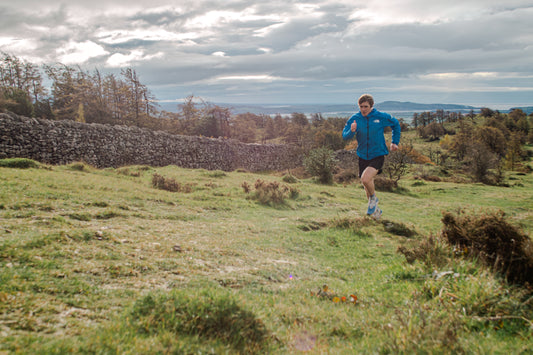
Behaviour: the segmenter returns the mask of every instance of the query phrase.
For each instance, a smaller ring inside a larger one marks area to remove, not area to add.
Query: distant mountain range
[[[423,104],[410,102],[388,101],[384,101],[386,102],[379,103],[375,105],[377,109],[385,111],[432,111],[441,110],[450,111],[476,110],[480,109],[473,106],[453,104]]]
[[[233,114],[247,113],[273,115],[277,114],[286,115],[297,112],[307,114],[320,113],[325,116],[339,116],[343,117],[351,115],[359,111],[355,104],[289,104],[285,105],[267,104],[230,104],[216,103],[216,105],[229,108]],[[375,107],[379,110],[388,112],[399,118],[410,118],[416,112],[443,110],[447,111],[467,113],[473,110],[476,112],[482,108],[467,105],[449,104],[425,104],[409,102],[389,101],[375,104]],[[178,103],[162,103],[160,108],[174,113],[177,109]],[[533,106],[528,107],[518,107],[528,114],[533,112]],[[498,110],[505,113],[511,110]]]

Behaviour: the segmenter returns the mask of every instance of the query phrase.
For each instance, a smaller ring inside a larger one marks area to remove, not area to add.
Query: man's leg
[[[367,215],[371,216],[376,219],[380,218],[382,211],[378,208],[378,204],[379,200],[375,195],[375,189],[374,180],[375,176],[379,173],[379,170],[369,166],[363,172],[361,179],[363,185],[368,199]]]
[[[361,176],[361,183],[363,184],[368,200],[373,194],[374,196],[375,190],[374,179],[377,174],[378,174],[378,170],[370,166],[368,166],[363,172]]]

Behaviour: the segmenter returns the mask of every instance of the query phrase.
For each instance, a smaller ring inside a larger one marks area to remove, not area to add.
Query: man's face
[[[363,103],[359,104],[360,111],[363,116],[366,116],[371,112],[372,108],[368,102],[361,102]]]

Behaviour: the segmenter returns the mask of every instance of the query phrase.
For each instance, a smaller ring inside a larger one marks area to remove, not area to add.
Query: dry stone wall
[[[0,158],[28,158],[44,163],[57,165],[82,161],[98,168],[138,165],[160,166],[175,165],[186,168],[201,168],[211,170],[231,171],[241,168],[254,172],[294,168],[301,165],[302,157],[296,148],[286,145],[273,145],[245,144],[234,140],[174,135],[160,131],[151,131],[135,127],[94,124],[86,124],[70,121],[54,121],[23,117],[12,114],[0,113]]]

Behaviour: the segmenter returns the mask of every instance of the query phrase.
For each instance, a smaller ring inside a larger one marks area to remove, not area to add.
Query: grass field
[[[533,305],[531,289],[507,285],[502,279],[468,259],[457,257],[444,245],[440,246],[450,259],[444,264],[416,262],[410,265],[397,247],[412,245],[440,233],[442,213],[464,209],[474,214],[503,210],[509,222],[531,237],[533,226],[533,176],[529,174],[509,174],[509,187],[402,179],[400,193],[379,192],[383,219],[377,222],[364,216],[366,205],[362,188],[356,184],[324,186],[308,178],[285,184],[278,174],[258,174],[139,166],[99,170],[77,163],[65,166],[38,166],[26,169],[0,167],[0,354],[231,354],[235,353],[318,354],[478,353],[483,354],[533,354]],[[258,203],[252,187],[258,181],[278,183],[291,189],[291,194],[278,204]],[[152,187],[153,174],[177,181],[182,189],[174,193]],[[243,182],[251,186],[252,191],[245,192]]]

